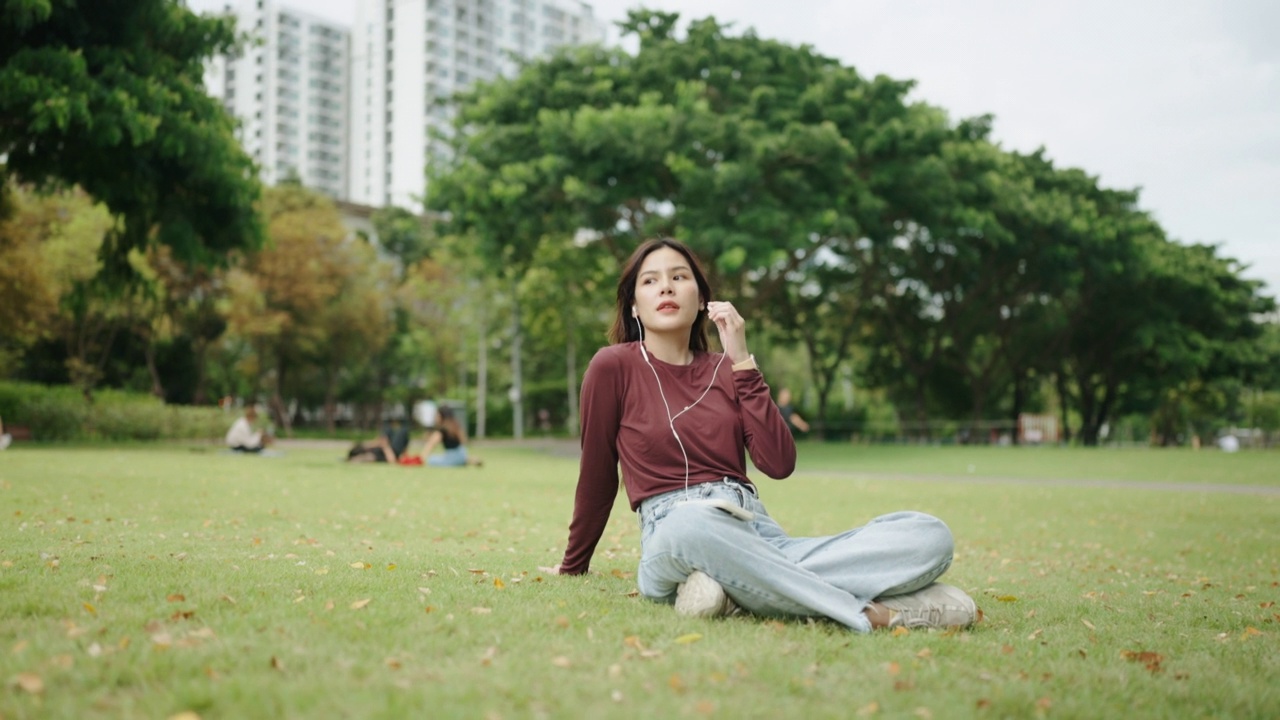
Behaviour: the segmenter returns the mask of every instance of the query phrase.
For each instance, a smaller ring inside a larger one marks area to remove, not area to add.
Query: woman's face
[[[635,287],[635,309],[646,330],[664,331],[690,328],[702,306],[697,281],[688,261],[681,253],[671,248],[663,247],[647,255],[641,264]]]

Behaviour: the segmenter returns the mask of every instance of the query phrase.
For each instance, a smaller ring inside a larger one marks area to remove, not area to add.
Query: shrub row
[[[88,400],[81,391],[69,386],[47,386],[28,382],[0,381],[0,416],[6,427],[21,426],[30,429],[33,441],[197,439],[222,437],[230,420],[218,408],[165,405],[160,399],[145,394],[107,389],[94,392]]]

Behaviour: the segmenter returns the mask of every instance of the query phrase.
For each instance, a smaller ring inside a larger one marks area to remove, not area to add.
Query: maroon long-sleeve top
[[[759,370],[731,371],[731,361],[717,353],[697,353],[692,363],[686,366],[668,364],[650,355],[647,364],[637,341],[603,347],[593,358],[584,377],[581,396],[582,451],[573,517],[561,572],[568,575],[587,572],[593,553],[609,518],[617,492],[619,464],[632,511],[638,509],[643,499],[685,487],[686,466],[680,443],[688,457],[688,485],[734,477],[746,481],[746,452],[757,469],[772,478],[783,479],[794,471],[796,452],[794,441]],[[680,442],[674,436],[667,417],[676,416],[674,426]]]

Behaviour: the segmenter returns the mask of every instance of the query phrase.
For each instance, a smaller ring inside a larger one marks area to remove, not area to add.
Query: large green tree
[[[708,264],[716,289],[752,317],[789,306],[776,301],[801,267],[818,268],[826,261],[848,262],[829,250],[840,242],[851,247],[865,232],[864,225],[890,226],[895,218],[879,187],[903,194],[931,170],[922,163],[949,134],[945,116],[934,108],[905,102],[912,84],[881,77],[870,80],[807,47],[794,47],[748,34],[732,37],[713,18],[692,22],[684,38],[676,37],[676,14],[635,10],[622,27],[640,41],[637,54],[596,47],[571,49],[525,68],[518,76],[483,85],[461,99],[451,159],[432,170],[427,201],[432,208],[447,213],[454,230],[476,236],[476,251],[496,274],[523,276],[548,241],[568,250],[570,237],[589,238],[619,261],[645,237],[669,234],[685,239]],[[846,303],[814,316],[826,325],[814,329],[815,368],[838,367],[848,343]],[[521,336],[517,320],[513,337],[517,346]]]
[[[253,205],[260,192],[253,165],[235,139],[233,121],[203,86],[203,62],[212,54],[231,51],[237,43],[231,18],[198,16],[177,0],[3,0],[0,4],[0,157],[6,158],[0,174],[38,185],[77,185],[107,206],[115,220],[101,249],[107,275],[130,275],[129,252],[157,242],[172,247],[178,260],[208,263],[219,261],[230,250],[258,245],[262,231]]]

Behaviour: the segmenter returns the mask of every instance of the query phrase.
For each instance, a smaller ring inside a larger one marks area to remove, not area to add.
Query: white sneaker
[[[963,591],[953,586],[941,583],[934,583],[913,593],[877,599],[878,603],[889,609],[892,614],[888,627],[925,628],[945,628],[970,626],[981,620],[981,613],[973,599]]]
[[[711,618],[735,614],[739,609],[727,594],[719,583],[701,571],[693,571],[684,582],[678,586],[675,609],[679,614],[690,617]]]

